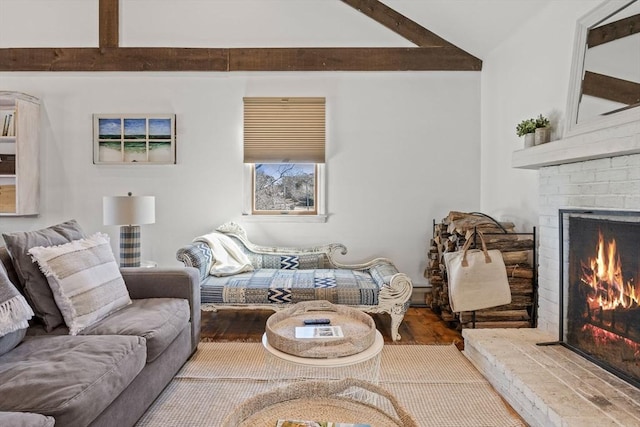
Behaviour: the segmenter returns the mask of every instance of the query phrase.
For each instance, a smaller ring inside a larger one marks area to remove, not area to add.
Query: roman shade
[[[325,163],[325,98],[319,97],[301,97],[287,98],[265,97],[244,97],[244,163],[251,163]]]

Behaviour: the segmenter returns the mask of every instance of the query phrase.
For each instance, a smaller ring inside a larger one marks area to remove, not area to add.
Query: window
[[[317,195],[316,190],[317,186],[316,179],[316,164],[272,163],[262,163],[253,165],[253,205],[252,214],[284,214],[317,215],[316,205]]]
[[[244,156],[246,189],[244,214],[256,216],[273,217],[278,215],[302,218],[320,217],[324,218],[324,198],[325,126],[325,98],[244,98]]]

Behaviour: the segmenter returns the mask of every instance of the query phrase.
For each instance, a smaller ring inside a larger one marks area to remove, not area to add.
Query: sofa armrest
[[[201,321],[200,300],[200,277],[197,269],[190,267],[183,268],[128,268],[120,269],[131,299],[160,298],[180,298],[187,299],[190,305],[192,334],[192,346],[194,351],[200,339],[200,325]]]
[[[55,423],[54,417],[34,413],[24,412],[8,412],[0,411],[0,426],[25,427],[53,427]]]

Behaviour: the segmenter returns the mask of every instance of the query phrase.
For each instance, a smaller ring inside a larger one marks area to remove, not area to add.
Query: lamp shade
[[[105,196],[103,199],[103,221],[104,225],[133,225],[150,224],[155,222],[155,196]]]

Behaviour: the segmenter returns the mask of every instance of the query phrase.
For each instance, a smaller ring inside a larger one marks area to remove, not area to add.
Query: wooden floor
[[[207,341],[222,341],[259,342],[264,332],[267,318],[275,312],[268,310],[221,310],[217,312],[202,312],[202,340]],[[394,344],[448,344],[455,343],[459,349],[463,350],[463,341],[460,332],[449,328],[437,315],[427,308],[411,307],[407,312],[401,325],[399,331],[402,338]],[[374,314],[373,317],[378,330],[382,333],[386,344],[393,344],[390,333],[390,316],[385,314]]]

